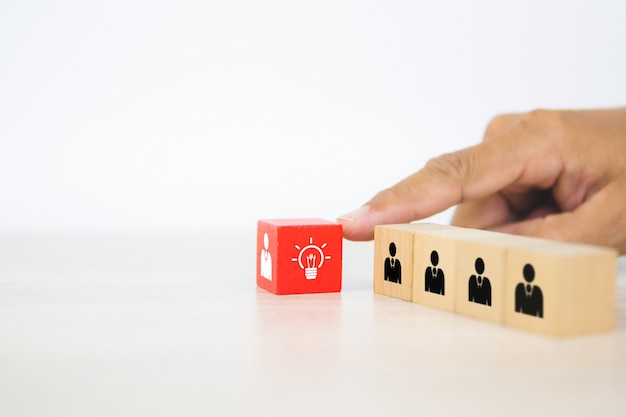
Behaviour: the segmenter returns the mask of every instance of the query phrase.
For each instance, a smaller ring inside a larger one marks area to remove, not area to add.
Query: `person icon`
[[[261,250],[260,259],[260,267],[261,271],[260,272],[261,276],[271,281],[272,279],[272,259],[271,255],[269,251],[269,238],[268,233],[264,233],[264,249]]]
[[[431,253],[431,260],[432,266],[427,268],[425,272],[425,291],[442,295],[445,295],[445,281],[444,272],[441,268],[437,268],[439,261],[439,255],[434,249]]]
[[[520,283],[516,286],[515,295],[515,311],[521,313],[542,318],[543,318],[543,295],[539,286],[531,284],[535,277],[535,272],[534,267],[530,264],[526,264],[523,268],[523,274],[526,284]]]
[[[394,242],[391,242],[389,246],[389,251],[390,257],[385,258],[384,269],[384,280],[387,281],[400,284],[402,283],[401,270],[401,264],[399,259],[395,258],[396,252],[396,246]]]
[[[488,306],[492,306],[491,293],[491,286],[490,281],[487,277],[481,276],[484,272],[485,268],[484,262],[482,258],[478,257],[475,261],[475,270],[477,275],[471,275],[468,284],[468,300],[470,301]]]

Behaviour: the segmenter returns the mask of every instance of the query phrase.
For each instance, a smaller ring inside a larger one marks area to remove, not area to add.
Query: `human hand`
[[[597,244],[614,247],[626,255],[626,108],[606,110],[568,111],[537,110],[524,114],[506,114],[494,118],[488,126],[481,144],[431,159],[422,169],[395,185],[380,192],[361,208],[336,219],[343,225],[345,238],[353,240],[369,240],[373,238],[374,226],[378,224],[404,223],[425,218],[459,203],[451,224],[465,227],[478,228],[565,241]]]

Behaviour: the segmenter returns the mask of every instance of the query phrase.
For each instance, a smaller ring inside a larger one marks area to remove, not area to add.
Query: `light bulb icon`
[[[291,259],[294,262],[298,262],[300,268],[304,270],[306,280],[312,280],[317,278],[318,269],[322,267],[324,260],[331,259],[331,256],[325,255],[322,249],[326,248],[327,243],[322,244],[321,247],[314,244],[313,241],[313,237],[310,237],[309,244],[301,248],[298,244],[294,245],[299,252],[298,256]]]

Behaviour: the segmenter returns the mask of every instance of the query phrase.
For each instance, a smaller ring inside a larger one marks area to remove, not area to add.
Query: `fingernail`
[[[350,222],[350,223],[358,221],[370,208],[369,206],[365,205],[358,209],[343,215],[337,218],[338,223],[339,222]]]

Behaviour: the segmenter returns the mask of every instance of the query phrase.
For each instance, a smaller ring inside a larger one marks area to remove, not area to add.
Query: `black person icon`
[[[395,258],[396,252],[396,247],[394,242],[391,242],[389,246],[389,252],[391,256],[385,259],[384,268],[384,280],[396,283],[401,284],[401,264],[399,260]]]
[[[477,275],[471,275],[468,284],[468,295],[469,301],[489,306],[491,306],[491,287],[490,280],[482,275],[485,269],[483,258],[478,257],[475,261],[475,268]]]
[[[439,256],[437,252],[433,250],[431,253],[431,262],[433,266],[426,269],[425,274],[425,291],[427,291],[438,294],[445,295],[445,281],[444,272],[441,268],[437,268],[439,261]]]
[[[516,286],[515,295],[515,311],[525,314],[538,317],[543,319],[543,297],[541,289],[536,285],[531,285],[531,283],[534,279],[535,273],[533,266],[530,264],[526,264],[523,269],[523,274],[526,284],[520,283]]]

